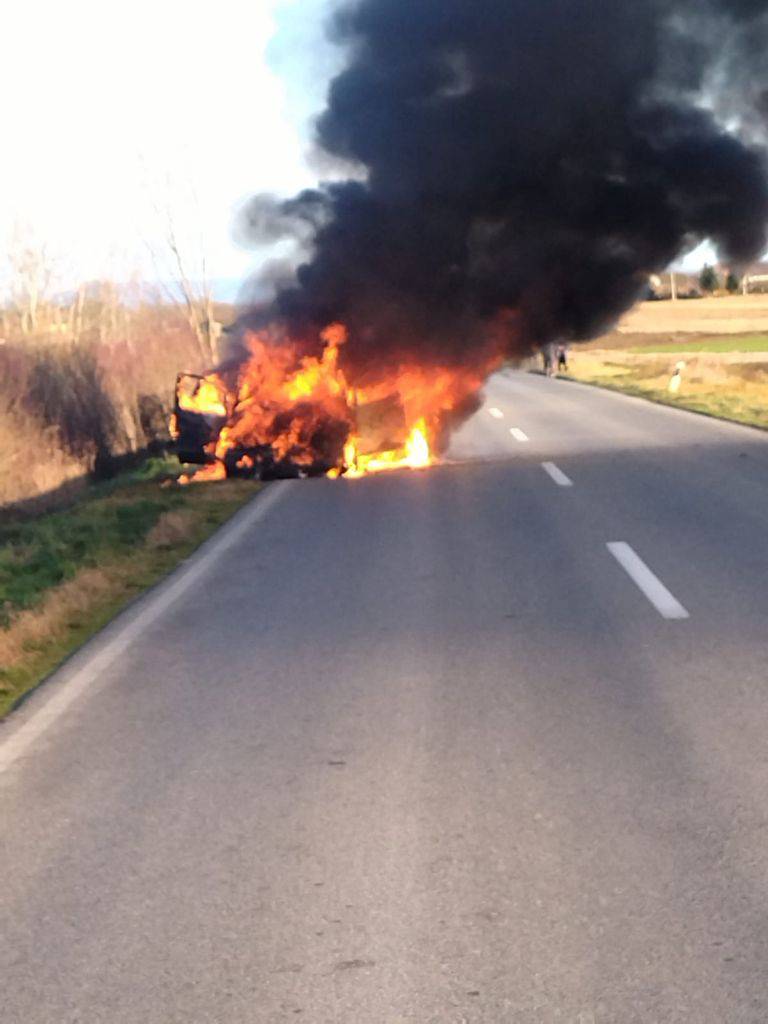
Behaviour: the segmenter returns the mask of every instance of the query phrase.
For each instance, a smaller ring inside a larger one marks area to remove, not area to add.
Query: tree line
[[[742,282],[733,271],[728,271],[723,282],[721,280],[716,269],[709,264],[705,264],[699,276],[699,286],[704,293],[711,294],[724,288],[729,294],[736,294],[741,290]]]

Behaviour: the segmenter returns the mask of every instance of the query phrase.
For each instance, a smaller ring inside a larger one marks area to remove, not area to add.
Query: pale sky
[[[321,104],[325,86],[320,71],[328,62],[319,43],[321,0],[218,0],[214,3],[179,0],[5,0],[0,17],[3,52],[0,61],[0,93],[3,98],[3,163],[0,175],[0,244],[18,223],[31,228],[57,255],[66,276],[96,277],[142,262],[148,275],[146,242],[162,233],[153,205],[172,195],[178,217],[190,231],[203,230],[212,277],[243,276],[255,261],[231,242],[232,211],[241,199],[261,190],[289,194],[317,180],[303,158],[307,145],[306,118]],[[266,55],[269,44],[271,61],[288,82],[269,67]]]
[[[0,94],[3,98],[3,163],[0,172],[0,246],[5,247],[16,225],[42,239],[55,255],[62,285],[98,277],[126,278],[135,269],[147,279],[160,272],[148,255],[147,242],[159,249],[164,227],[155,207],[169,205],[185,237],[203,237],[210,277],[242,279],[259,263],[259,255],[238,249],[231,236],[233,211],[245,197],[264,190],[288,195],[317,181],[306,161],[310,116],[321,108],[327,82],[341,58],[321,37],[329,0],[131,0],[5,0],[0,17],[3,52],[0,61]],[[686,263],[699,265],[713,255],[708,249]]]

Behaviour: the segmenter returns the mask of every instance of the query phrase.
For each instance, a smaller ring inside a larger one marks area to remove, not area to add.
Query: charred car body
[[[180,373],[176,380],[172,428],[177,456],[182,463],[203,466],[222,465],[226,476],[270,479],[343,474],[355,468],[357,458],[402,448],[408,438],[405,414],[398,394],[358,405],[355,400],[344,406],[345,416],[333,415],[310,400],[297,400],[287,408],[281,405],[271,410],[269,400],[260,401],[256,394],[241,403],[217,377]],[[255,405],[259,406],[260,435],[257,442],[245,431],[238,431],[238,423]]]

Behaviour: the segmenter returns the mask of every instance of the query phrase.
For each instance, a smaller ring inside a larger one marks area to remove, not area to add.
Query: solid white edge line
[[[545,471],[556,484],[562,487],[568,487],[573,486],[573,482],[554,462],[541,462],[542,467]]]
[[[689,613],[672,594],[636,553],[627,542],[607,542],[607,548],[638,587],[665,619],[689,619]]]
[[[510,428],[510,433],[514,439],[520,442],[528,442],[529,438],[525,432],[522,429],[515,427]]]
[[[164,586],[124,628],[81,667],[22,725],[5,740],[0,740],[0,775],[30,748],[33,744],[93,683],[139,636],[145,628],[157,622],[159,616],[165,612],[188,591],[223,553],[239,541],[285,494],[290,481],[283,481],[269,485],[264,494],[256,497],[252,508],[239,520],[226,527],[218,538],[214,536],[199,557],[193,556],[169,586]]]

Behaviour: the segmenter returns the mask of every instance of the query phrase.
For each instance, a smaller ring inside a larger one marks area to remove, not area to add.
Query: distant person
[[[568,348],[564,343],[557,346],[557,363],[559,372],[567,372],[568,366],[567,362]]]
[[[543,363],[543,368],[545,375],[552,376],[554,372],[554,368],[555,346],[551,343],[547,343],[542,346],[541,351]]]

